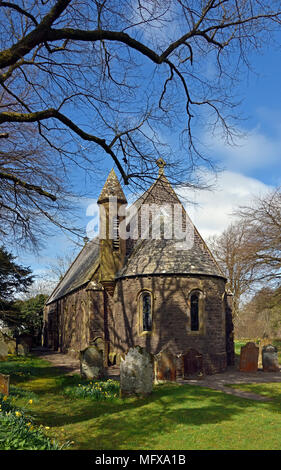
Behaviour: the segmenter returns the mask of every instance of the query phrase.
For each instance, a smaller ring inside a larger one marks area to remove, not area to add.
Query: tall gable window
[[[198,293],[194,293],[191,295],[190,302],[190,325],[191,331],[198,331],[199,329],[199,295]]]
[[[205,306],[204,308],[205,302],[205,295],[202,291],[198,289],[193,289],[189,294],[188,299],[188,310],[187,314],[188,318],[188,330],[193,333],[198,334],[205,334],[205,320],[204,322],[205,314]]]
[[[148,291],[142,291],[139,297],[139,327],[140,333],[149,332],[153,331],[152,330],[152,294]]]

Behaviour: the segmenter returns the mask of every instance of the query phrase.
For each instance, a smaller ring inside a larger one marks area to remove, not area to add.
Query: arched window
[[[150,292],[146,291],[145,291],[141,293],[140,298],[140,321],[141,331],[144,332],[148,332],[152,330],[152,297]]]
[[[190,298],[190,327],[191,331],[198,331],[199,329],[199,293],[193,293]]]

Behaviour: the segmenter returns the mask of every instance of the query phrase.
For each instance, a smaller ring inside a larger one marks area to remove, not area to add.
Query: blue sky
[[[252,62],[256,73],[250,73],[247,80],[240,85],[239,96],[244,99],[242,107],[243,113],[249,119],[239,122],[239,130],[245,133],[245,137],[239,140],[236,147],[229,147],[221,140],[219,135],[211,136],[207,134],[200,136],[208,147],[210,154],[224,170],[216,176],[208,170],[203,170],[203,176],[214,183],[215,188],[212,192],[206,191],[181,192],[196,203],[196,206],[190,206],[189,211],[191,218],[204,238],[212,235],[221,233],[232,220],[231,212],[240,205],[249,203],[253,196],[262,196],[271,189],[281,185],[281,104],[280,79],[281,75],[281,49],[270,49],[261,56],[253,55]],[[73,252],[74,248],[70,238],[58,232],[56,237],[45,241],[46,247],[37,255],[30,253],[22,253],[19,258],[22,263],[31,267],[38,276],[45,271],[47,266],[59,256]],[[86,226],[93,218],[89,206],[98,196],[104,183],[105,174],[98,176],[94,184],[89,189],[89,197],[80,201],[82,224]],[[106,161],[105,166],[108,170],[113,166],[110,161]]]

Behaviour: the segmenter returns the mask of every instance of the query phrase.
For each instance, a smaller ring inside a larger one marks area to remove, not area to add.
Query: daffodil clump
[[[91,381],[86,384],[79,384],[73,387],[69,387],[65,389],[65,394],[69,396],[80,398],[84,398],[88,397],[94,400],[104,400],[111,399],[119,397],[120,386],[118,381],[116,381],[109,379],[105,381]]]
[[[25,409],[19,409],[15,408],[10,397],[0,394],[0,450],[55,450],[59,449],[58,444],[47,436],[45,434],[43,426],[38,427],[34,424],[33,419],[29,415]],[[27,401],[27,405],[32,405],[32,400]]]

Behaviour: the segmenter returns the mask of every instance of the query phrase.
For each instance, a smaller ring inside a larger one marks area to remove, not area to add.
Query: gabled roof
[[[117,275],[117,277],[124,277],[140,275],[171,274],[192,274],[225,277],[216,261],[196,228],[193,224],[180,201],[177,195],[165,175],[160,173],[158,178],[152,185],[134,204],[139,214],[143,205],[147,203],[159,205],[170,204],[179,204],[182,208],[183,213],[184,213],[192,235],[188,248],[186,244],[175,238],[169,239],[162,238],[154,239],[150,237],[146,239],[138,238],[127,257],[126,263]]]
[[[48,304],[63,297],[73,291],[89,282],[99,266],[99,239],[97,237],[85,244],[84,246],[59,283],[47,301]]]
[[[179,199],[163,171],[159,171],[159,176],[151,186],[133,205],[139,215],[144,204],[180,204],[186,217],[193,229],[193,243],[190,249],[178,249],[179,239],[147,239],[127,240],[128,244],[127,258],[122,269],[116,274],[116,278],[146,275],[180,274],[216,276],[226,278],[201,236],[190,220]],[[78,288],[89,283],[99,268],[99,238],[97,237],[85,245],[51,295],[46,304],[48,304],[57,300],[72,292]],[[126,199],[115,172],[111,170],[98,200],[100,204],[111,196],[116,196],[120,202],[126,203]]]

